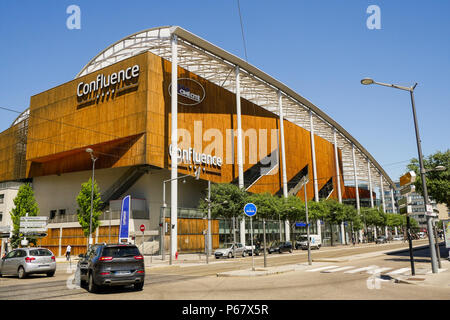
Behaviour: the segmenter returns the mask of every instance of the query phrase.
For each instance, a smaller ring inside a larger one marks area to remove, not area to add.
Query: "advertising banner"
[[[131,207],[131,196],[129,195],[122,200],[121,214],[120,219],[119,239],[119,243],[126,242],[124,243],[129,242],[129,223]]]

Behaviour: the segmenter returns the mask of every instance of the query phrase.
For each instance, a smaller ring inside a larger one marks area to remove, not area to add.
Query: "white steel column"
[[[342,198],[340,180],[340,173],[338,157],[337,139],[336,134],[336,128],[333,128],[334,148],[335,163],[336,169],[336,175],[337,179],[336,183],[337,187],[338,199],[339,203],[342,203]],[[346,244],[346,242],[344,222],[342,222],[340,227],[341,233],[341,242],[342,244]]]
[[[382,205],[383,213],[387,212],[385,210],[385,201],[384,194],[383,181],[383,177],[380,173],[380,184]],[[387,226],[385,226],[385,236],[387,236]]]
[[[278,102],[279,110],[280,132],[281,147],[282,173],[282,178],[283,194],[284,198],[288,198],[287,181],[286,165],[285,150],[284,126],[284,119],[282,103],[282,96],[281,91],[278,91]],[[285,219],[285,241],[290,241],[290,232],[289,221]],[[280,227],[281,229],[281,224]]]
[[[390,189],[391,196],[392,210],[393,213],[396,213],[396,209],[394,199],[394,194],[392,186]],[[397,227],[394,227],[396,237],[398,234]]]
[[[371,174],[370,165],[370,161],[367,161],[368,169],[369,188],[370,196],[371,208],[374,208],[373,192],[372,183]],[[374,230],[374,234],[375,240],[377,237],[377,228],[375,225]]]
[[[355,148],[353,144],[352,145],[352,156],[353,160],[354,180],[355,186],[356,202],[356,206],[358,214],[360,214],[360,204],[359,191],[357,173],[356,161],[355,152]],[[362,230],[359,230],[359,236],[361,242],[363,238],[362,231]]]
[[[316,202],[319,202],[319,195],[318,188],[317,175],[316,162],[315,149],[314,132],[313,115],[312,110],[309,111],[310,115],[310,127],[311,149],[312,157],[313,177],[314,197]],[[321,238],[321,227],[320,220],[318,220],[317,223],[317,233]],[[307,201],[307,199],[304,200]]]
[[[178,184],[177,175],[178,160],[177,147],[177,121],[178,111],[177,113],[178,102],[177,98],[178,78],[177,72],[178,72],[177,40],[177,35],[172,35],[171,42],[172,69],[171,80],[171,143],[173,152],[171,156],[171,223],[170,230],[171,244],[170,253],[173,260],[177,251],[177,210],[178,206],[177,199]]]
[[[242,133],[241,112],[241,108],[240,85],[240,69],[237,65],[235,69],[236,85],[236,107],[237,129],[237,146],[238,178],[238,182],[239,188],[244,189],[243,170],[243,163],[242,140]],[[245,246],[245,217],[242,213],[242,219],[240,225],[240,242]]]

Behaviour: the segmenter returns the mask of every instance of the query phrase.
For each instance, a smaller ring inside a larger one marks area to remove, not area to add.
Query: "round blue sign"
[[[255,215],[256,215],[257,209],[256,205],[252,203],[247,203],[244,207],[244,212],[247,216],[251,217]]]

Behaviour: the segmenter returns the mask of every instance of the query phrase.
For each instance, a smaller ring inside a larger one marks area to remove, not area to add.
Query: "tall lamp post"
[[[166,201],[165,183],[181,179],[192,175],[188,174],[176,178],[165,180],[163,182],[163,207],[161,221],[162,225],[161,238],[161,250],[162,260],[165,260],[164,237],[165,237],[165,210],[167,206]],[[195,180],[199,180],[200,175],[201,171],[201,167],[199,166],[196,171],[195,174]],[[170,243],[170,251],[169,264],[172,265],[172,253],[173,255],[171,240]],[[169,223],[171,224],[170,229],[172,233],[172,221]],[[173,210],[173,208],[170,209]]]
[[[91,189],[91,193],[90,218],[89,238],[88,245],[88,250],[89,248],[89,247],[92,243],[92,225],[93,207],[93,203],[94,183],[94,176],[95,166],[95,162],[98,158],[93,155],[93,149],[87,147],[86,152],[90,154],[92,162],[92,172]]]
[[[427,208],[429,203],[425,175],[426,171],[423,165],[423,159],[421,147],[421,143],[418,126],[415,107],[414,96],[414,90],[418,84],[416,83],[411,87],[406,87],[393,84],[389,84],[377,82],[372,79],[368,78],[361,79],[361,84],[366,85],[376,84],[378,85],[385,86],[402,90],[409,91],[412,105],[412,109],[415,128],[417,146],[419,159],[420,171],[422,182],[424,200],[425,212],[427,212]],[[429,249],[431,253],[431,257],[432,273],[438,273],[437,260],[435,246],[435,242],[433,233],[432,222],[432,217],[427,214],[427,225],[429,240]]]

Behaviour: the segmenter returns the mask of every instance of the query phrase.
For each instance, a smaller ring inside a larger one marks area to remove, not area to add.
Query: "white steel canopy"
[[[83,76],[115,63],[146,51],[149,51],[171,62],[171,36],[175,34],[178,38],[178,65],[232,92],[236,86],[234,72],[237,66],[240,68],[240,96],[279,116],[278,99],[278,92],[281,92],[285,119],[309,131],[311,130],[310,119],[310,111],[312,112],[313,118],[314,133],[319,136],[334,144],[333,132],[336,128],[337,145],[342,151],[343,172],[341,174],[346,184],[351,185],[354,180],[352,145],[355,149],[357,180],[369,183],[368,170],[371,170],[372,185],[380,187],[380,181],[383,181],[383,188],[396,187],[388,175],[367,150],[343,128],[317,107],[282,83],[241,59],[193,34],[177,26],[148,29],[128,36],[111,45],[96,56],[77,74],[76,78]]]

